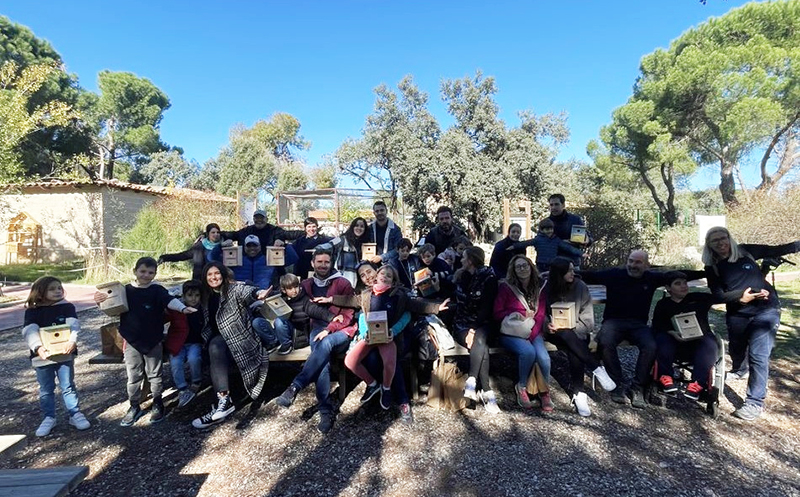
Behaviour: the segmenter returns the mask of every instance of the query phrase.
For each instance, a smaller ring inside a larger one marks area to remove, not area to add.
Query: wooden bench
[[[17,451],[21,450],[27,446],[27,437],[24,435],[2,435],[0,438],[0,460],[10,457],[10,455]]]
[[[86,466],[69,466],[67,467],[59,467],[35,469],[0,470],[0,497],[58,497],[65,496],[79,485],[85,479],[90,469]]]

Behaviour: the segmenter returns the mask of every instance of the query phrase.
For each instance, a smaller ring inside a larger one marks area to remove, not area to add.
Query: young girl
[[[378,270],[375,283],[372,287],[361,293],[361,304],[362,312],[359,317],[359,333],[356,339],[355,344],[345,358],[345,365],[367,384],[365,393],[360,400],[363,405],[380,392],[380,403],[382,408],[388,410],[391,405],[391,398],[390,391],[395,372],[397,357],[396,344],[393,340],[383,344],[370,345],[366,343],[367,329],[366,315],[370,312],[379,311],[386,311],[388,323],[392,337],[398,336],[410,321],[410,313],[406,309],[406,291],[399,283],[399,278],[396,271],[390,266],[383,266]],[[377,382],[362,363],[372,349],[378,349],[383,365],[382,386]]]
[[[44,417],[35,434],[40,437],[48,435],[57,422],[55,412],[55,379],[58,378],[64,403],[70,417],[68,422],[79,430],[88,429],[91,425],[79,409],[79,402],[74,380],[74,357],[77,353],[76,344],[80,328],[74,305],[65,300],[62,284],[56,277],[45,276],[36,280],[33,284],[27,302],[22,333],[28,345],[32,365],[35,369],[40,389],[39,401]],[[63,354],[53,354],[43,346],[40,335],[40,328],[65,324],[70,326],[70,337]]]

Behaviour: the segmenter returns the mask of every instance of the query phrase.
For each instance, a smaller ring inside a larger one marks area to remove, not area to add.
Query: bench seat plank
[[[86,466],[72,466],[68,467],[41,468],[9,470],[0,470],[0,496],[64,496],[79,485],[88,475],[90,469]]]

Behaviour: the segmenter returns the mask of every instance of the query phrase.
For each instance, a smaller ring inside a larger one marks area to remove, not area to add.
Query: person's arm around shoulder
[[[779,257],[795,253],[800,252],[800,241],[796,241],[790,243],[779,245],[743,244],[740,246],[757,260],[760,259],[774,257]]]

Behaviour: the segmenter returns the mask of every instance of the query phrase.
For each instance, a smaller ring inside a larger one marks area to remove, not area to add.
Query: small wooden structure
[[[377,243],[362,243],[362,260],[369,260],[377,254]]]
[[[7,234],[5,257],[4,264],[10,264],[24,262],[37,262],[41,259],[40,252],[42,245],[42,225],[26,212],[21,212],[9,222]]]
[[[237,267],[242,265],[243,255],[243,251],[241,246],[231,246],[227,247],[222,247],[222,259],[223,264],[227,267]]]
[[[564,330],[575,329],[577,322],[576,317],[575,306],[575,302],[556,302],[551,305],[552,312],[551,321],[556,329]]]
[[[696,316],[695,312],[690,312],[686,313],[678,314],[672,317],[673,331],[673,336],[680,341],[686,341],[696,339],[702,337],[703,333]]]
[[[274,267],[283,267],[285,264],[285,247],[281,246],[268,246],[266,249],[266,262],[267,266]]]
[[[99,309],[109,316],[117,316],[129,310],[125,288],[119,281],[106,283],[97,285],[96,287],[98,291],[107,293],[108,297],[106,300],[99,304]]]
[[[40,328],[40,338],[43,346],[49,353],[48,358],[56,359],[52,356],[64,355],[71,335],[71,329],[70,325],[56,325],[54,326],[44,327]]]
[[[292,309],[284,300],[280,295],[275,295],[266,299],[260,310],[265,319],[272,321],[279,318],[285,318],[291,315]]]
[[[388,343],[393,338],[389,329],[387,311],[374,311],[367,313],[366,317],[367,327],[368,327],[366,340],[368,344],[372,345]]]

